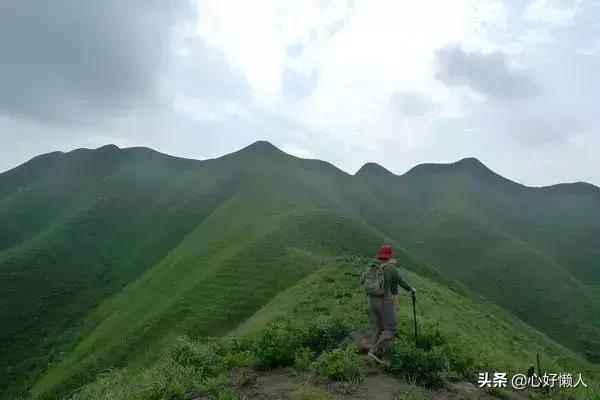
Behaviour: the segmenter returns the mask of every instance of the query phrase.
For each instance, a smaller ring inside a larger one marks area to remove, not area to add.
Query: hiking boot
[[[387,364],[376,355],[374,353],[370,352],[368,354],[368,358],[373,361],[377,363],[382,366],[386,366]]]

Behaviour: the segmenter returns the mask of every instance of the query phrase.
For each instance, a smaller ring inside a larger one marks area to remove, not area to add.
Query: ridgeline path
[[[496,395],[478,387],[470,382],[461,382],[449,383],[446,388],[440,389],[423,388],[395,378],[373,368],[361,382],[354,384],[345,384],[320,381],[285,370],[276,370],[258,374],[250,370],[239,370],[233,373],[235,380],[242,384],[242,388],[239,399],[272,400],[395,400],[470,400],[481,399],[488,400],[503,399],[522,400],[529,399],[529,393],[506,390],[498,391]],[[193,400],[204,400],[208,398],[198,397]],[[311,389],[302,391],[303,387]]]

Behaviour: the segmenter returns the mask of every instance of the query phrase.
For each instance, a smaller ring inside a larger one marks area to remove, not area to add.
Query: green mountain
[[[366,164],[354,177],[323,161],[294,158],[266,142],[260,142],[218,159],[199,161],[176,158],[144,148],[121,149],[113,146],[42,155],[0,176],[0,371],[0,399],[31,395],[36,398],[57,398],[93,379],[97,373],[116,366],[144,367],[177,335],[218,336],[250,326],[292,306],[299,286],[323,272],[333,256],[370,256],[381,241],[393,243],[399,260],[415,274],[414,279],[430,289],[428,295],[461,298],[460,302],[440,301],[431,306],[430,315],[451,316],[471,308],[480,310],[458,324],[446,324],[466,334],[486,315],[495,315],[506,328],[499,350],[509,352],[510,329],[558,356],[593,369],[580,356],[592,363],[600,363],[600,248],[595,240],[600,232],[600,189],[584,183],[537,188],[526,187],[500,177],[473,158],[446,165],[425,164],[399,177],[375,164]],[[530,349],[517,363],[526,364],[533,354]]]

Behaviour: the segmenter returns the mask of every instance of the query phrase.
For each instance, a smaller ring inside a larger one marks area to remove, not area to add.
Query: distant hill
[[[377,164],[367,164],[352,176],[323,161],[298,159],[265,142],[258,142],[234,153],[206,162],[176,158],[144,148],[119,149],[116,145],[40,156],[0,176],[0,371],[0,398],[11,398],[28,391],[36,397],[50,398],[66,394],[109,367],[146,364],[174,335],[222,335],[231,331],[279,294],[319,269],[320,259],[347,255],[370,256],[380,241],[394,243],[398,258],[419,275],[469,299],[476,292],[593,363],[600,363],[600,188],[584,183],[533,188],[513,183],[490,170],[474,158],[451,164],[423,164],[398,177]]]

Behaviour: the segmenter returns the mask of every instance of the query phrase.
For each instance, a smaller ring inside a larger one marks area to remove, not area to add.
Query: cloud
[[[282,75],[282,88],[283,94],[289,97],[290,99],[295,100],[308,97],[316,88],[318,81],[317,73],[314,70],[309,73],[295,70],[291,68],[284,68]]]
[[[533,28],[525,31],[518,39],[522,42],[532,45],[543,44],[549,44],[554,43],[556,39],[553,36],[550,29],[546,28]]]
[[[576,52],[580,55],[587,56],[594,56],[598,54],[600,54],[600,40],[596,40],[591,46],[578,49]]]
[[[243,72],[233,66],[225,55],[218,49],[207,46],[203,40],[197,37],[185,39],[186,52],[171,62],[167,77],[169,84],[174,85],[176,89],[190,96],[203,97],[212,101],[233,98],[246,101],[251,98],[254,93],[246,81]]]
[[[499,98],[517,98],[528,97],[538,93],[539,89],[531,76],[524,72],[515,70],[510,67],[506,56],[500,52],[495,52],[488,54],[477,52],[467,52],[457,45],[447,45],[438,50],[435,58],[437,69],[436,78],[449,86],[466,86],[484,95]]]
[[[295,156],[300,158],[313,159],[317,158],[313,153],[303,148],[299,147],[293,143],[292,143],[287,142],[282,145],[281,146],[281,150],[282,150],[287,153]]]
[[[5,0],[0,5],[0,52],[2,59],[0,66],[0,113],[17,115],[38,120],[66,122],[94,121],[131,108],[146,107],[154,101],[155,77],[167,60],[170,40],[174,25],[190,15],[187,0],[164,1],[158,0],[96,0],[92,1],[58,0],[50,2],[29,0]]]
[[[266,139],[297,155],[325,159],[351,173],[366,161],[379,161],[395,172],[403,172],[418,162],[451,161],[473,155],[527,183],[551,182],[569,178],[584,180],[586,171],[594,171],[599,129],[594,95],[600,87],[595,65],[596,42],[598,9],[579,2],[528,1],[526,5],[501,0],[401,1],[316,0],[308,2],[212,0],[173,0],[97,0],[93,1],[57,0],[51,6],[31,0],[0,0],[0,171],[39,153],[114,142],[122,146],[143,144],[171,154],[196,158],[215,157],[260,139]],[[560,156],[570,173],[556,176],[548,161],[538,173],[532,160],[540,160]],[[600,175],[590,172],[597,182]]]
[[[392,96],[391,101],[393,106],[402,113],[412,115],[424,115],[434,110],[435,108],[435,104],[429,96],[413,91],[396,91]]]
[[[286,51],[287,55],[293,58],[296,58],[301,57],[304,51],[304,45],[301,43],[296,42],[287,46],[286,47]]]
[[[553,25],[561,26],[572,25],[579,10],[575,3],[571,2],[572,6],[564,6],[560,4],[561,2],[557,0],[532,0],[525,8],[523,12],[523,19],[526,21],[533,21],[545,23]]]
[[[542,100],[522,99],[508,101],[493,101],[474,105],[472,111],[465,121],[470,126],[474,126],[478,132],[499,139],[510,139],[520,147],[524,146],[534,148],[545,145],[565,143],[569,138],[582,132],[583,128],[582,123],[577,113],[565,103],[552,98],[546,98]]]
[[[331,36],[335,35],[343,30],[343,29],[350,20],[353,14],[356,5],[355,0],[348,0],[348,2],[343,6],[344,10],[342,15],[338,19],[332,20],[326,28],[327,34]],[[328,3],[327,6],[331,6]],[[340,8],[338,4],[338,9]]]

